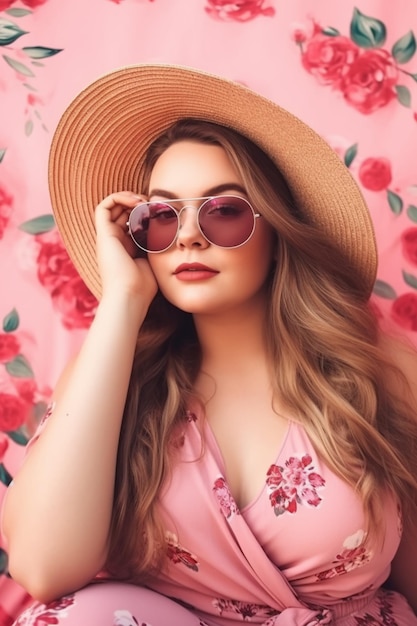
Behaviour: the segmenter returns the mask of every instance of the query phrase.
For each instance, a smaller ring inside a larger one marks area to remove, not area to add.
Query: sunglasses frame
[[[206,241],[212,245],[225,249],[235,249],[241,247],[249,241],[255,231],[256,219],[263,216],[256,212],[250,202],[245,198],[241,196],[221,194],[211,196],[187,198],[177,198],[158,201],[147,201],[137,204],[132,210],[126,223],[130,235],[135,245],[143,251],[150,254],[156,254],[164,252],[170,248],[175,242],[178,236],[181,227],[180,218],[182,211],[188,208],[196,208],[191,205],[185,205],[178,211],[170,204],[174,202],[188,202],[200,200],[203,201],[197,208],[197,224],[200,232]],[[248,237],[240,244],[233,246],[222,246],[211,241],[207,237],[203,232],[201,228],[199,218],[200,212],[204,205],[211,200],[219,198],[237,199],[246,203],[252,212],[253,218],[253,227]],[[168,246],[161,250],[148,250],[139,245],[135,239],[131,227],[130,219],[135,209],[144,205],[156,204],[157,203],[164,204],[173,210],[177,217],[177,229],[172,241]]]

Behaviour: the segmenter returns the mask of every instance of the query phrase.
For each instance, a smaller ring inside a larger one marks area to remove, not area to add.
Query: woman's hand
[[[143,196],[139,196],[127,191],[122,191],[110,195],[103,199],[96,208],[95,217],[97,240],[96,246],[98,263],[101,277],[103,294],[108,293],[113,293],[117,290],[134,295],[139,295],[147,300],[148,306],[156,294],[158,287],[150,266],[146,258],[135,258],[138,250],[130,236],[126,225],[131,210],[142,201],[147,201]]]

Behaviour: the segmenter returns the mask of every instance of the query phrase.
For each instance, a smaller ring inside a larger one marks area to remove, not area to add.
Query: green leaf
[[[408,62],[412,58],[416,51],[416,40],[413,31],[410,31],[402,37],[393,45],[392,50],[392,54],[396,61],[401,64]]]
[[[35,76],[31,69],[26,66],[22,63],[13,59],[6,55],[3,55],[4,60],[17,72],[22,75],[31,77]]]
[[[0,46],[6,46],[11,44],[23,35],[28,33],[23,30],[16,24],[0,18]]]
[[[25,124],[25,134],[26,136],[30,136],[33,130],[33,121],[30,119],[28,119]]]
[[[409,205],[407,209],[407,215],[411,221],[417,223],[417,206],[413,205]]]
[[[8,570],[8,557],[6,551],[2,548],[0,548],[0,574],[7,574]]]
[[[1,163],[5,155],[6,151],[6,149],[0,149],[0,163]]]
[[[19,316],[17,310],[14,308],[5,316],[3,320],[3,331],[7,333],[15,331],[18,327],[20,322]]]
[[[409,273],[408,273],[403,270],[402,272],[403,278],[406,284],[411,287],[417,290],[417,277]]]
[[[44,67],[44,63],[42,63],[38,61],[32,61],[32,66],[39,67]]]
[[[13,360],[6,363],[5,366],[7,372],[12,376],[20,378],[33,378],[34,374],[26,358],[22,355],[17,355]]]
[[[7,434],[9,438],[17,444],[20,445],[25,446],[28,442],[29,440],[27,436],[20,430],[15,430],[17,431],[8,431]]]
[[[0,463],[0,482],[7,486],[12,482],[12,477],[10,473],[8,472],[3,463]]]
[[[411,105],[411,95],[410,91],[406,86],[400,85],[396,85],[395,88],[395,92],[396,90],[398,100],[402,105],[406,107],[410,107]]]
[[[39,91],[37,89],[28,83],[22,83],[24,87],[31,91],[35,92]]]
[[[396,299],[397,295],[395,291],[392,286],[385,282],[377,279],[374,286],[373,293],[376,295],[385,299],[394,300]]]
[[[18,228],[23,231],[27,233],[32,235],[36,235],[48,232],[55,227],[55,223],[54,218],[52,214],[44,214],[20,224]]]
[[[409,76],[416,81],[417,81],[417,73],[413,74],[414,73],[408,73]]]
[[[400,215],[402,211],[403,207],[403,201],[401,197],[397,194],[389,190],[387,190],[387,197],[388,203],[393,213],[397,215]]]
[[[349,168],[350,166],[357,154],[358,144],[356,143],[349,147],[346,151],[344,157],[344,161],[345,165]]]
[[[41,401],[40,401],[33,405],[34,417],[37,425],[40,421],[45,415],[47,411],[48,407],[48,403]]]
[[[32,13],[30,10],[21,8],[11,8],[7,10],[4,12],[14,17],[22,17]]]
[[[26,55],[32,59],[41,59],[53,56],[57,54],[63,50],[61,49],[56,49],[40,46],[28,46],[21,49]]]
[[[386,28],[383,22],[362,13],[355,7],[350,26],[350,38],[359,46],[365,48],[374,48],[382,46],[385,42],[386,38]]]
[[[340,31],[332,27],[327,27],[321,30],[322,34],[329,36],[338,36],[340,35]]]

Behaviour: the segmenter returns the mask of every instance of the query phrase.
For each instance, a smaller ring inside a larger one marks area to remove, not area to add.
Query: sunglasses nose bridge
[[[178,225],[178,231],[182,228],[184,224],[184,220],[187,220],[187,214],[186,209],[192,209],[194,214],[194,221],[198,228],[198,220],[200,205],[184,204],[177,213]]]

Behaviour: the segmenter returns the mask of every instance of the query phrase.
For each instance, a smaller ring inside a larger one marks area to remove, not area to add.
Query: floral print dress
[[[383,545],[373,549],[366,541],[364,514],[357,495],[319,459],[302,425],[289,421],[284,441],[273,463],[266,463],[264,484],[258,496],[244,508],[239,509],[228,487],[223,458],[213,433],[207,423],[200,424],[196,414],[189,412],[178,460],[171,479],[161,494],[161,513],[166,527],[167,561],[164,572],[145,589],[110,581],[96,581],[84,589],[47,606],[37,603],[18,618],[15,626],[42,626],[46,624],[109,624],[116,626],[225,626],[245,622],[267,626],[316,626],[327,624],[342,626],[417,626],[417,618],[401,595],[382,588],[401,537],[400,516],[395,498],[387,496],[385,504],[386,530]],[[202,455],[202,429],[205,441]]]

